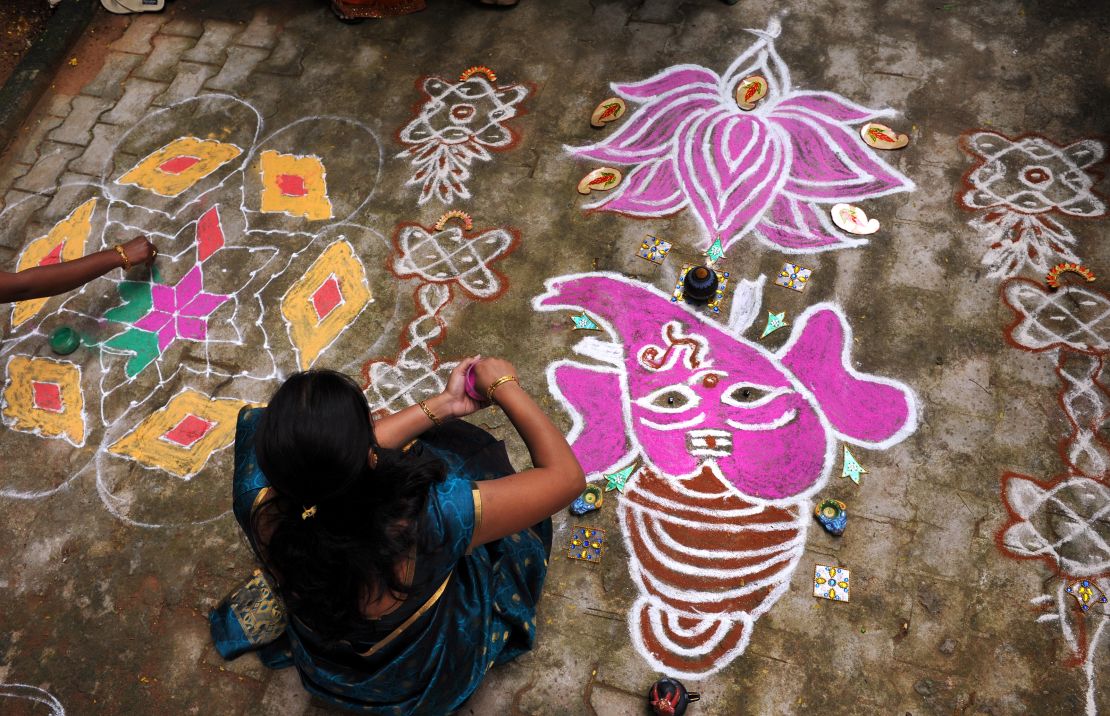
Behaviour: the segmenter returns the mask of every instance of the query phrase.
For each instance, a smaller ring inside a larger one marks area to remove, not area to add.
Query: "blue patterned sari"
[[[502,443],[478,428],[458,420],[424,434],[413,449],[428,451],[447,465],[447,479],[431,489],[424,521],[427,543],[437,548],[417,553],[414,585],[421,585],[394,612],[372,621],[351,642],[327,643],[285,609],[270,577],[261,570],[227,597],[209,616],[215,646],[226,660],[254,650],[271,669],[295,665],[307,691],[331,703],[365,713],[386,715],[445,714],[457,709],[472,694],[489,668],[509,661],[532,648],[535,637],[535,608],[546,574],[551,538],[551,519],[532,528],[467,552],[481,518],[481,499],[475,482],[513,473]],[[252,514],[271,487],[254,460],[253,436],[262,409],[245,408],[239,415],[236,436],[232,511],[258,556],[250,524]]]

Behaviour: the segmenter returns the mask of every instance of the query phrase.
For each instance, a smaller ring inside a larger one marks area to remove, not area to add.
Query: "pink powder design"
[[[645,217],[662,217],[690,207],[704,230],[706,247],[718,235],[726,248],[748,234],[788,252],[811,252],[860,245],[866,241],[841,233],[828,219],[825,204],[857,201],[915,189],[911,181],[880,159],[859,137],[858,125],[892,112],[866,108],[830,92],[801,91],[792,86],[788,68],[777,53],[773,42],[781,30],[776,20],[764,31],[751,31],[760,39],[736,59],[724,75],[696,65],[678,65],[640,82],[613,85],[613,89],[629,103],[629,116],[603,142],[569,149],[576,155],[607,164],[631,165],[622,186],[588,207]],[[740,110],[733,96],[738,83],[753,73],[768,79],[769,94],[751,111]]]

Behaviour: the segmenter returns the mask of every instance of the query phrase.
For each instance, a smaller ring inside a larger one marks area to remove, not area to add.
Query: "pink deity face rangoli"
[[[609,330],[616,342],[587,341],[580,351],[609,363],[609,367],[562,361],[549,370],[554,386],[576,414],[577,424],[571,436],[587,472],[603,471],[638,454],[664,474],[681,477],[698,471],[710,463],[731,486],[747,498],[783,500],[807,493],[824,480],[831,468],[838,439],[876,449],[893,445],[912,432],[917,421],[911,392],[896,382],[855,372],[849,362],[850,331],[838,309],[828,304],[811,308],[798,319],[793,337],[777,355],[676,303],[653,287],[613,274],[593,273],[550,280],[547,293],[535,300],[539,310],[585,309]]]

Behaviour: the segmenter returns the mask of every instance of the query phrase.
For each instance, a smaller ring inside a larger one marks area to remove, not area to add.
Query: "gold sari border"
[[[432,596],[415,612],[392,632],[366,651],[361,653],[360,656],[365,657],[371,656],[392,642],[436,604],[444,592],[453,574],[452,571]]]

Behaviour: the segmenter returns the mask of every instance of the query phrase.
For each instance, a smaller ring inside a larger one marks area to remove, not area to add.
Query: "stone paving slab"
[[[637,500],[662,500],[643,472],[591,518],[556,517],[556,544],[532,653],[490,672],[461,714],[640,714],[652,680],[716,648],[695,630],[752,619],[742,644],[684,680],[704,696],[689,714],[1094,714],[1108,707],[1105,611],[1079,612],[1062,588],[1084,575],[1103,585],[1107,468],[1097,468],[1110,401],[1102,368],[1104,320],[1087,317],[1107,267],[1106,183],[1096,162],[1110,101],[1107,10],[1086,6],[1083,15],[1026,2],[887,3],[880,12],[844,4],[633,0],[523,2],[508,12],[443,1],[414,16],[356,25],[338,24],[323,3],[197,0],[129,18],[99,17],[74,53],[80,69],[43,98],[0,163],[0,259],[10,267],[83,215],[88,251],[148,232],[162,249],[158,278],[136,270],[128,280],[174,286],[200,265],[205,291],[222,298],[198,340],[179,328],[168,347],[151,349],[118,309],[127,303],[116,275],[38,307],[3,311],[0,504],[19,516],[0,523],[0,682],[42,688],[72,713],[336,713],[304,692],[294,671],[267,671],[253,655],[224,663],[208,641],[206,612],[254,566],[247,545],[226,510],[231,463],[226,416],[244,402],[263,402],[284,375],[307,365],[336,368],[363,379],[374,407],[390,409],[435,388],[449,362],[474,353],[505,355],[517,364],[527,387],[569,433],[578,414],[590,417],[575,447],[587,462],[621,432],[621,403],[581,375],[553,386],[544,375],[555,360],[597,367],[614,354],[580,342],[566,311],[536,310],[547,280],[581,273],[631,277],[649,287],[618,307],[585,305],[599,296],[632,296],[623,278],[579,299],[588,313],[617,327],[630,314],[669,341],[662,323],[681,265],[699,261],[709,238],[706,202],[722,201],[721,174],[763,162],[709,131],[690,140],[691,123],[656,118],[657,141],[686,142],[717,174],[687,166],[650,199],[661,203],[692,186],[684,201],[645,219],[585,209],[573,186],[601,162],[572,156],[565,147],[603,141],[639,121],[644,108],[599,131],[586,120],[616,82],[637,82],[677,65],[699,65],[719,74],[761,38],[772,42],[797,91],[827,91],[861,105],[896,109],[885,122],[910,136],[906,150],[859,156],[856,122],[848,145],[799,136],[816,109],[793,110],[777,136],[790,145],[794,194],[809,196],[826,171],[899,172],[915,183],[914,191],[853,199],[884,227],[865,246],[798,254],[764,224],[728,246],[722,266],[732,274],[722,313],[705,323],[682,313],[682,331],[704,331],[717,369],[754,350],[778,367],[802,331],[803,311],[827,303],[851,330],[844,367],[906,387],[919,409],[917,425],[887,442],[847,439],[885,414],[822,396],[821,420],[842,421],[827,465],[799,469],[818,487],[755,507],[799,511],[785,568],[765,568],[781,591],[755,609],[674,608],[709,589],[744,589],[757,577],[697,561],[738,559],[728,535],[753,518],[708,510],[685,526],[712,533],[692,544],[672,519],[691,505],[671,497],[654,533],[634,525]],[[489,122],[460,171],[424,186],[410,160],[427,88],[459,83],[459,72],[484,63],[498,78],[471,83],[477,95],[447,101],[459,127],[492,107],[488,87],[516,116]],[[693,647],[645,648],[636,602],[649,597],[647,577],[696,596],[665,596],[661,630]],[[1053,294],[1009,276],[1044,281],[1039,250],[1055,261],[1070,251],[1100,277]],[[609,549],[598,566],[571,562],[562,547],[575,523],[607,529]],[[851,568],[852,599],[838,603],[813,597],[815,564]],[[850,523],[842,538],[826,534],[808,515],[827,496],[847,503]],[[442,248],[456,234],[431,227],[451,207],[474,216],[461,254]],[[729,311],[754,294],[761,304],[751,327],[723,347],[712,326],[745,325]],[[527,454],[502,415],[487,410],[472,419],[507,441],[515,464],[527,465]],[[50,354],[45,339],[63,323],[79,329],[87,345],[65,360]],[[309,300],[331,275],[345,300],[327,322]],[[1049,348],[1014,335],[1015,320],[1033,316],[1058,334]],[[173,443],[172,429],[192,411],[212,423],[196,444]],[[772,285],[785,261],[814,269],[802,294]],[[635,255],[647,233],[675,243],[658,267]],[[34,380],[59,385],[59,405],[40,404],[15,388]],[[153,168],[177,156],[212,161],[200,177]],[[802,445],[766,426],[744,459],[757,462],[768,444]],[[674,485],[662,435],[639,447]],[[845,443],[867,470],[858,486],[840,476]],[[760,339],[765,310],[786,312],[787,328]],[[414,235],[450,257],[432,262],[404,246]],[[634,163],[664,154],[640,154],[621,166],[629,195],[639,192]],[[969,173],[991,146],[1011,148],[988,172]],[[301,178],[296,191],[274,193],[273,172]],[[968,206],[968,191],[1002,195],[989,207]],[[1034,541],[1072,535],[1041,560]],[[772,114],[767,106],[748,115],[727,104],[736,124]],[[991,235],[1000,220],[1031,229]],[[726,480],[746,469],[722,456]],[[813,350],[839,367],[839,349]],[[992,257],[1001,254],[1018,262],[1007,272]],[[826,116],[822,137],[841,136]],[[1055,486],[1058,502],[1036,502]],[[747,294],[741,281],[767,279]]]

